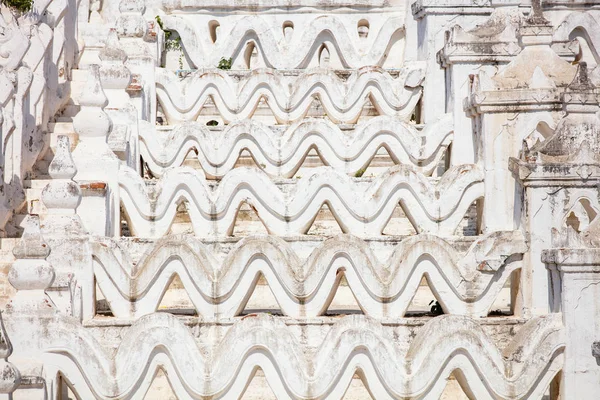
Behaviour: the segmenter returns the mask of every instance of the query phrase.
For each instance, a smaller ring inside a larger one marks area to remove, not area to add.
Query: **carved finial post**
[[[8,274],[9,283],[18,291],[7,306],[7,313],[18,313],[32,314],[50,312],[54,312],[54,306],[44,292],[52,283],[56,275],[52,266],[46,259],[50,253],[50,248],[41,235],[39,216],[32,215],[26,220],[23,236],[13,250],[16,260],[11,267]]]
[[[111,109],[123,107],[129,102],[129,97],[126,90],[131,80],[131,73],[125,65],[127,58],[127,54],[121,47],[117,33],[115,29],[110,29],[108,37],[105,46],[99,53],[99,57],[102,62],[100,68],[100,76],[101,82],[109,101],[108,105]]]
[[[531,0],[531,11],[529,16],[527,22],[532,25],[546,25],[551,23],[543,16],[542,0]]]
[[[2,318],[0,313],[0,394],[11,394],[17,389],[21,382],[21,376],[19,371],[8,359],[12,353],[12,346],[7,335]]]
[[[145,0],[122,0],[119,4],[119,10],[121,14],[116,24],[117,28],[117,33],[122,37],[141,38],[146,34],[147,24],[143,16],[145,9]]]
[[[102,62],[100,68],[100,77],[102,85],[109,102],[105,110],[113,124],[110,139],[111,148],[118,158],[136,169],[139,165],[138,142],[138,121],[139,115],[130,97],[128,89],[132,80],[132,75],[125,63],[127,56],[121,45],[116,29],[111,29],[104,48],[100,51],[99,56]]]
[[[163,45],[157,39],[157,32],[161,29],[154,19],[148,21],[143,17],[146,9],[144,0],[121,0],[119,4],[120,16],[116,22],[116,32],[119,38],[119,45],[127,54],[126,66],[132,74],[131,83],[127,89],[129,93],[138,92],[130,97],[138,113],[138,118],[155,123],[157,106],[156,97],[156,91],[155,68],[160,66],[162,50],[159,45]]]
[[[57,267],[56,271],[58,284],[52,291],[57,292],[71,290],[71,304],[56,304],[59,309],[77,316],[80,312],[80,304],[74,299],[79,296],[80,289],[77,284],[77,280],[81,278],[81,272],[91,260],[86,244],[88,227],[77,213],[83,200],[82,191],[79,183],[74,181],[73,177],[78,173],[70,151],[69,137],[61,135],[58,139],[54,157],[49,167],[49,174],[52,179],[42,191],[41,199],[47,210],[46,214],[42,216],[42,233],[47,237],[50,244],[59,250],[52,253],[49,258]],[[91,227],[102,210],[102,205],[98,211],[90,216],[88,210],[84,215]]]
[[[532,6],[530,14],[519,31],[521,43],[523,47],[534,46],[550,46],[552,42],[552,37],[554,30],[552,24],[544,17],[542,9],[542,0],[532,0]]]
[[[95,150],[104,150],[106,140],[111,128],[111,122],[104,111],[104,107],[108,104],[108,100],[102,88],[100,78],[98,65],[91,65],[89,69],[89,75],[80,99],[81,110],[73,120],[74,129],[79,134],[82,144],[92,144],[102,147]],[[87,146],[77,148],[87,148]]]
[[[85,226],[90,233],[100,235],[111,235],[114,224],[112,220],[118,213],[118,204],[110,199],[110,187],[116,188],[118,184],[116,180],[119,166],[119,160],[107,143],[109,133],[112,126],[111,120],[104,110],[108,101],[101,84],[99,66],[91,65],[89,71],[89,77],[80,100],[81,110],[74,119],[73,124],[75,130],[79,137],[79,142],[73,153],[73,158],[77,171],[75,179],[83,188],[83,198],[78,213],[81,217]]]
[[[73,179],[77,172],[76,167],[71,156],[69,138],[66,136],[59,136],[54,157],[49,167],[49,174],[53,180],[42,190],[42,201],[47,209],[48,214],[43,217],[44,225],[44,232],[52,234],[54,236],[74,236],[81,235],[84,231],[80,218],[76,214],[76,210],[80,203],[82,196],[79,185]]]

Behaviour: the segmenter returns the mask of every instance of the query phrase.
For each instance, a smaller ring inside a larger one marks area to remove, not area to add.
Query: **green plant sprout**
[[[230,70],[232,66],[232,58],[226,59],[223,56],[220,60],[218,65],[217,68],[223,70]]]

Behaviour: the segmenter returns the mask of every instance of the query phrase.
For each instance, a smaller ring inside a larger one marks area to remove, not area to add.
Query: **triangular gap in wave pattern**
[[[342,399],[354,400],[355,399],[365,400],[374,399],[373,395],[370,393],[367,381],[361,369],[357,369]]]
[[[254,315],[260,313],[266,313],[281,316],[283,315],[281,308],[274,295],[266,279],[262,273],[259,273],[256,279],[256,284],[247,298],[247,300],[243,306],[243,311],[239,314],[243,316]],[[245,277],[245,279],[249,279],[249,277]]]
[[[418,234],[413,224],[410,220],[399,202],[395,207],[393,211],[390,219],[385,226],[382,232],[383,235],[390,236],[410,236]]]
[[[550,383],[546,395],[544,396],[544,400],[561,400],[561,389],[562,373],[561,369],[554,377]]]
[[[181,165],[181,166],[186,167],[188,167],[198,171],[201,175],[203,174],[205,175],[204,171],[201,164],[198,156],[199,152],[199,150],[195,148],[189,150],[186,156]],[[179,165],[175,165],[176,168]]]
[[[301,164],[299,168],[294,175],[295,179],[299,179],[305,176],[311,172],[311,169],[321,167],[327,166],[327,164],[316,147],[312,146],[309,150],[305,155],[305,157]]]
[[[374,117],[382,115],[374,104],[371,96],[369,95],[365,100],[363,104],[361,112],[356,122],[354,122],[358,125],[363,123]]]
[[[344,233],[341,227],[331,209],[327,203],[324,203],[320,209],[317,213],[308,230],[306,234],[309,235],[317,235],[315,236],[323,235],[332,236],[342,234]]]
[[[81,398],[73,387],[72,383],[62,374],[58,372],[57,387],[53,389],[56,390],[57,398],[63,400],[77,400]]]
[[[198,117],[196,119],[197,122],[204,124],[210,129],[212,127],[223,126],[224,123],[217,108],[214,100],[213,95],[209,95],[205,100],[202,105],[200,109]]]
[[[231,232],[231,236],[238,237],[243,237],[253,235],[267,235],[268,231],[266,227],[260,219],[255,208],[250,204],[246,202],[242,202],[239,207],[235,217],[234,225]]]
[[[313,99],[310,105],[307,109],[307,111],[303,118],[322,118],[327,117],[327,113],[325,108],[322,103],[319,95],[313,95]]]
[[[250,381],[247,386],[240,399],[247,400],[277,400],[277,397],[269,385],[266,377],[263,370],[259,367]]]
[[[112,310],[110,309],[110,305],[99,286],[97,282],[95,284],[95,301],[96,315],[107,316],[113,316]]]
[[[488,317],[505,317],[514,315],[514,307],[517,306],[517,297],[519,294],[519,288],[521,277],[521,269],[512,272],[510,276],[504,284],[500,292],[496,297],[488,313]]]
[[[425,276],[422,276],[419,286],[414,296],[408,306],[406,313],[406,317],[436,316],[444,314],[438,298],[434,294],[430,287],[430,283]]]
[[[386,172],[390,168],[396,165],[389,152],[384,146],[380,146],[367,166],[359,169],[353,172],[353,176],[356,178],[373,178],[378,176]]]
[[[158,368],[150,386],[145,396],[144,395],[144,400],[178,400],[178,399],[172,387],[167,374],[162,368]]]
[[[272,126],[272,125],[287,124],[289,121],[278,121],[278,118],[276,114],[273,110],[279,111],[279,107],[274,101],[274,105],[272,108],[268,97],[263,94],[258,101],[255,109],[252,114],[247,117],[250,118],[255,122],[259,122],[265,125]]]
[[[453,371],[447,379],[447,383],[440,397],[440,400],[476,400],[476,399],[471,391],[468,386],[466,379],[460,370],[456,369],[458,370]]]
[[[331,301],[325,313],[328,316],[333,316],[355,314],[363,314],[363,310],[361,309],[355,296],[351,289],[343,272],[338,271],[339,284],[334,293],[333,294]]]
[[[481,217],[483,209],[483,204],[482,200],[475,200],[469,207],[467,211],[460,222],[459,225],[455,231],[455,236],[474,236],[478,235],[481,229]]]
[[[183,200],[178,203],[176,214],[169,228],[167,235],[190,234],[194,234],[193,226],[190,215],[188,209],[188,202],[185,200]]]
[[[179,315],[197,315],[196,310],[178,274],[174,274],[164,294],[161,299],[157,308],[157,311],[162,312],[166,312]]]
[[[234,166],[234,169],[239,168],[251,168],[263,170],[267,165],[257,163],[253,155],[249,150],[244,148],[240,153],[238,157]]]

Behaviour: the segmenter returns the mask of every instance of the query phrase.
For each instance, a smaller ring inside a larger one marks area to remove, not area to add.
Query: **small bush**
[[[173,31],[169,30],[165,30],[161,18],[157,15],[155,19],[160,28],[164,32],[165,42],[165,50],[170,51],[178,50],[181,51],[182,49],[181,38],[179,37],[172,39]]]
[[[26,13],[24,12],[30,11],[33,5],[33,1],[31,0],[0,0],[0,3],[8,7],[21,13]]]
[[[223,57],[222,57],[218,64],[217,68],[223,70],[230,70],[232,66],[232,58],[226,59]]]

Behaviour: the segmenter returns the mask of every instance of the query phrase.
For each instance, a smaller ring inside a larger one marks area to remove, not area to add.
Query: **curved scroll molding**
[[[329,167],[314,168],[309,174],[301,179],[289,182],[291,188],[283,191],[262,171],[249,168],[234,169],[225,176],[215,189],[211,188],[202,173],[187,167],[179,167],[167,171],[150,192],[144,181],[132,168],[124,167],[119,171],[120,200],[126,212],[132,234],[145,237],[159,237],[167,233],[176,214],[179,202],[187,201],[190,217],[196,235],[202,237],[217,235],[231,235],[239,207],[245,202],[255,209],[259,218],[270,233],[278,235],[291,235],[306,234],[323,204],[328,205],[343,232],[371,236],[380,235],[391,217],[396,205],[400,204],[417,231],[452,235],[472,203],[483,196],[483,172],[477,165],[463,165],[451,167],[436,184],[410,166],[396,165],[374,179],[367,187],[363,181],[353,179],[344,174]]]
[[[60,97],[67,93],[57,89],[58,81],[58,63],[65,46],[61,31],[64,25],[54,30],[64,19],[67,8],[67,0],[36,0],[32,5],[32,11],[21,14],[17,20],[10,10],[3,5],[0,20],[0,106],[0,135],[2,139],[1,187],[0,204],[0,230],[3,231],[13,212],[24,205],[25,199],[22,185],[40,155],[47,147],[45,131],[49,116],[55,113]]]
[[[571,40],[571,35],[575,30],[580,29],[587,34],[589,40],[592,47],[590,48],[594,54],[595,59],[600,61],[600,57],[598,53],[600,50],[600,32],[597,30],[600,23],[590,12],[574,12],[569,14],[557,28],[553,36],[553,40],[559,42],[566,42]]]
[[[2,30],[2,34],[0,37],[0,66],[3,72],[15,71],[19,66],[29,47],[30,43],[28,39],[19,27],[17,21],[9,10],[9,12],[3,12],[0,15],[0,30]],[[6,20],[7,16],[10,20]],[[2,93],[0,90],[0,96]]]
[[[248,237],[241,240],[228,254],[222,262],[204,245],[195,238],[169,237],[160,240],[136,262],[113,241],[108,239],[95,239],[91,244],[94,261],[93,273],[95,280],[117,318],[134,319],[155,312],[175,273],[179,276],[199,315],[208,318],[227,318],[239,315],[255,288],[260,273],[265,277],[284,314],[296,318],[321,316],[327,309],[336,291],[343,273],[359,305],[366,315],[378,318],[394,318],[404,316],[420,284],[422,277],[426,276],[446,313],[485,317],[510,274],[522,265],[511,256],[519,256],[528,249],[520,232],[495,232],[479,239],[463,254],[455,250],[451,244],[438,237],[426,234],[418,235],[402,241],[387,260],[380,262],[367,243],[353,236],[343,235],[326,240],[314,250],[306,261],[299,257],[284,240],[271,236]],[[94,289],[93,285],[87,289],[91,293]]]
[[[571,12],[556,29],[553,38],[553,42],[569,42],[572,38],[572,34],[579,29],[589,44],[589,48],[597,64],[600,64],[600,32],[599,30],[600,22],[591,12]],[[600,67],[596,67],[591,74],[592,79],[597,85],[600,81]]]
[[[222,131],[211,131],[205,125],[197,123],[187,123],[177,127],[162,139],[152,124],[147,123],[140,131],[141,154],[153,176],[162,176],[167,168],[182,166],[189,152],[194,152],[205,174],[211,178],[221,178],[234,168],[242,150],[249,151],[257,164],[270,176],[293,177],[304,161],[311,149],[316,149],[325,163],[335,169],[352,173],[367,167],[380,148],[384,147],[395,162],[402,164],[412,164],[425,175],[430,175],[443,156],[453,137],[453,122],[451,114],[446,114],[435,122],[427,124],[422,131],[418,131],[414,126],[394,117],[376,117],[358,125],[353,131],[343,131],[336,125],[324,119],[305,119],[291,126],[282,134],[261,123],[247,120],[229,125]]]
[[[229,33],[223,36],[224,40],[217,40],[214,44],[209,36],[201,34],[197,29],[196,24],[182,16],[165,15],[161,16],[165,29],[174,30],[179,33],[187,55],[195,68],[215,68],[222,57],[235,59],[243,55],[247,41],[254,42],[258,48],[266,66],[277,69],[306,69],[312,58],[325,41],[331,42],[340,59],[344,68],[358,68],[365,65],[382,66],[388,53],[400,33],[401,41],[404,36],[404,23],[402,18],[397,16],[387,18],[378,33],[375,40],[366,43],[356,40],[356,30],[351,34],[341,19],[337,16],[319,15],[306,24],[302,32],[294,35],[291,41],[285,40],[282,30],[274,29],[271,22],[260,16],[246,16],[237,21]]]
[[[182,81],[173,73],[164,69],[156,69],[156,85],[157,97],[170,124],[196,120],[207,100],[212,99],[221,117],[227,122],[250,118],[254,113],[261,99],[265,100],[279,123],[285,124],[303,119],[317,96],[329,118],[336,123],[355,123],[360,115],[366,102],[370,100],[380,114],[406,119],[410,117],[421,95],[421,84],[425,72],[423,63],[416,63],[402,69],[398,77],[394,78],[387,72],[377,67],[364,67],[355,71],[346,79],[340,78],[334,71],[318,69],[305,72],[298,76],[288,77],[278,70],[256,69],[237,82],[223,70],[198,71],[189,78]]]
[[[60,371],[83,398],[130,398],[136,393],[146,393],[158,368],[165,369],[177,398],[240,398],[258,367],[263,370],[268,383],[278,398],[307,399],[341,399],[356,372],[360,370],[372,397],[379,399],[412,399],[439,398],[446,384],[446,378],[455,370],[460,370],[461,381],[477,399],[541,399],[550,382],[562,366],[565,342],[560,313],[531,319],[502,352],[474,319],[458,316],[441,316],[430,321],[420,330],[407,351],[402,350],[396,343],[391,332],[374,320],[360,316],[348,316],[335,323],[317,349],[311,349],[301,344],[282,321],[263,315],[237,321],[217,346],[200,348],[189,328],[169,314],[156,313],[142,318],[126,331],[116,351],[104,349],[92,335],[73,319],[59,315],[40,324],[37,319],[24,320],[18,316],[7,320],[7,330],[14,335],[15,355],[35,354],[49,370]],[[19,335],[17,322],[28,324],[30,335]]]

